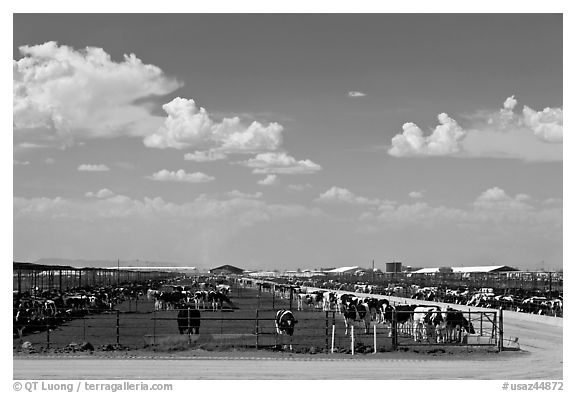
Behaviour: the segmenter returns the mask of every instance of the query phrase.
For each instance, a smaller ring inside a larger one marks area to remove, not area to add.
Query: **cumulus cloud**
[[[348,97],[362,97],[366,96],[366,94],[360,91],[350,91],[347,93]]]
[[[82,164],[77,167],[78,171],[99,172],[109,171],[110,169],[107,165],[101,164]]]
[[[409,193],[409,197],[413,199],[419,199],[423,198],[424,194],[423,192],[419,191],[413,191]]]
[[[316,200],[317,202],[336,203],[342,203],[360,205],[378,205],[382,202],[378,199],[371,199],[356,195],[349,190],[344,188],[334,186],[325,192],[321,194]]]
[[[184,157],[185,160],[193,161],[198,162],[208,162],[220,160],[223,160],[227,158],[226,154],[222,152],[211,150],[207,151],[196,151],[192,153],[186,153]]]
[[[561,108],[550,108],[548,107],[541,111],[536,111],[526,106],[523,109],[523,123],[532,130],[537,137],[544,141],[554,143],[561,143],[563,140],[563,112]]]
[[[95,192],[88,192],[84,195],[89,198],[95,198],[102,199],[109,198],[115,195],[111,190],[105,188]]]
[[[514,113],[519,101],[513,96],[508,96],[499,111],[480,111],[472,115],[464,116],[471,122],[465,129],[445,114],[440,114],[438,118],[440,123],[429,136],[425,136],[422,130],[414,123],[404,123],[403,132],[393,137],[388,153],[396,157],[421,156],[485,157],[520,159],[528,161],[557,161],[562,159],[562,149],[560,145],[563,139],[563,108],[546,108],[539,112],[525,105],[521,113]]]
[[[93,198],[80,200],[68,199],[60,197],[52,198],[32,198],[14,197],[14,210],[15,226],[23,219],[45,220],[62,219],[87,222],[91,225],[97,220],[111,220],[114,224],[118,218],[138,220],[148,220],[156,225],[167,224],[171,226],[179,223],[183,225],[201,222],[206,225],[220,223],[226,229],[245,227],[276,218],[309,217],[323,215],[320,210],[298,205],[269,204],[259,198],[257,194],[246,194],[234,191],[228,198],[220,199],[202,195],[191,201],[180,204],[167,201],[160,197],[146,197],[142,199],[137,199],[124,195],[116,195],[106,198]]]
[[[79,139],[125,136],[139,136],[149,134],[162,123],[159,119],[151,115],[149,109],[135,103],[150,97],[171,93],[182,85],[177,80],[165,76],[160,68],[144,63],[133,54],[124,55],[122,62],[115,62],[102,48],[90,47],[80,50],[51,41],[40,45],[22,46],[18,49],[24,57],[13,62],[13,124],[18,136],[22,135],[49,143],[70,144]]]
[[[257,184],[266,186],[268,185],[272,185],[277,183],[277,175],[271,174],[269,175],[268,175],[263,179],[258,181]]]
[[[191,173],[187,173],[182,169],[175,171],[171,171],[164,169],[159,171],[148,177],[150,179],[156,181],[182,182],[191,183],[200,183],[209,182],[215,180],[215,178],[200,172]]]
[[[240,164],[253,169],[253,173],[258,174],[312,174],[322,170],[322,167],[308,159],[299,161],[285,153],[281,152],[270,152],[268,153],[262,153],[251,159],[240,163]]]
[[[532,206],[528,203],[531,199],[527,194],[518,194],[514,197],[510,196],[502,189],[498,187],[493,187],[483,192],[473,203],[474,207],[482,209],[496,209],[501,210],[505,209],[523,210],[532,209]]]
[[[25,161],[13,160],[13,165],[18,166],[25,166],[30,165],[30,163],[29,161]]]
[[[483,192],[465,208],[458,208],[447,206],[434,206],[424,202],[398,203],[391,201],[386,201],[376,206],[376,209],[364,212],[360,215],[359,219],[362,223],[361,231],[373,232],[385,229],[396,229],[410,227],[426,228],[438,230],[439,225],[447,225],[465,230],[485,230],[489,228],[490,234],[528,232],[538,236],[553,236],[561,239],[562,219],[562,205],[555,204],[540,203],[532,197],[522,193],[512,196],[496,186]]]
[[[312,188],[312,186],[310,183],[306,183],[304,184],[291,184],[287,186],[288,189],[292,191],[301,191]]]
[[[392,146],[389,150],[389,154],[397,157],[422,155],[427,156],[455,155],[461,151],[461,142],[465,135],[465,131],[459,126],[457,122],[444,113],[441,113],[438,117],[439,124],[429,136],[424,136],[422,131],[415,123],[405,123],[403,126],[403,132],[393,137],[391,142]]]
[[[277,123],[271,123],[266,126],[256,121],[246,126],[241,121],[239,117],[225,118],[220,122],[214,122],[204,108],[197,106],[194,100],[177,97],[162,107],[168,115],[164,120],[164,124],[154,133],[144,138],[144,144],[149,147],[158,148],[167,148],[184,149],[193,147],[211,150],[215,153],[223,154],[233,152],[239,153],[247,152],[274,151],[282,144],[282,135],[283,127]]]
[[[233,198],[250,199],[257,199],[262,198],[263,194],[262,192],[250,193],[246,193],[236,190],[234,190],[227,193],[228,196]]]

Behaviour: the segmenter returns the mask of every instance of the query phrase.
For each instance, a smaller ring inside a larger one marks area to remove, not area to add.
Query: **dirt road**
[[[514,313],[505,313],[505,337],[514,336],[519,338],[522,351],[485,354],[464,354],[435,356],[428,354],[414,354],[388,353],[383,356],[365,355],[340,355],[336,358],[328,356],[297,356],[289,358],[278,356],[273,357],[263,351],[248,353],[212,356],[197,356],[193,358],[171,357],[143,358],[97,358],[88,356],[80,357],[14,357],[14,379],[132,379],[136,380],[155,379],[177,380],[194,379],[257,379],[363,379],[395,379],[537,379],[558,380],[563,378],[563,331],[562,320]]]

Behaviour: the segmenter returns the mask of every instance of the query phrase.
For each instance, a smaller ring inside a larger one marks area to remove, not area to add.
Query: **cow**
[[[423,340],[427,341],[435,335],[436,326],[442,322],[441,309],[437,306],[417,306],[414,310],[414,320],[413,325],[414,341],[419,341]]]
[[[448,307],[448,308],[442,311],[445,322],[446,333],[445,334],[445,340],[449,342],[454,341],[460,341],[461,331],[463,330],[467,333],[471,334],[475,334],[474,328],[471,322],[467,320],[462,312],[458,310],[452,309]]]
[[[283,309],[276,312],[275,323],[276,331],[278,335],[286,335],[290,337],[289,349],[292,350],[292,337],[294,333],[295,326],[298,322],[291,311]]]
[[[206,300],[207,300],[208,292],[206,291],[200,290],[202,291],[195,291],[193,297],[195,305],[195,308],[198,309],[200,308],[200,304],[202,304],[202,308],[204,309]]]
[[[395,306],[387,305],[384,311],[384,322],[389,328],[389,337],[393,336],[392,335],[392,324],[393,312],[396,312],[396,320],[397,328],[399,332],[404,334],[411,335],[412,333],[412,326],[414,318],[413,312],[417,307],[417,305],[411,305],[401,304]]]
[[[354,296],[354,295],[349,294],[346,293],[338,295],[336,300],[337,302],[337,310],[339,314],[342,314],[346,310],[347,304],[351,301]]]
[[[368,305],[366,303],[362,302],[360,298],[354,298],[347,303],[345,310],[343,314],[345,323],[345,335],[348,335],[348,328],[353,326],[356,321],[361,322],[364,327],[365,334],[367,334],[370,326],[370,314]]]
[[[372,321],[376,323],[382,323],[384,320],[384,316],[385,308],[389,305],[389,301],[386,299],[366,298],[364,302],[368,305],[369,310]]]
[[[333,308],[332,307],[336,302],[336,294],[333,292],[328,291],[323,293],[323,310],[325,311],[329,311]]]
[[[211,292],[208,292],[207,300],[211,303],[212,307],[212,311],[216,311],[219,307],[221,310],[224,302],[228,304],[231,308],[234,308],[234,304],[232,302],[225,294],[219,292],[213,291],[209,291]]]
[[[189,303],[186,303],[184,308],[180,309],[177,316],[177,319],[179,334],[199,334],[201,315],[199,310],[191,307],[193,306]]]

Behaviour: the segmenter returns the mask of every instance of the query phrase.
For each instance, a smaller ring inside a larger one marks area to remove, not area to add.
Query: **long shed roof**
[[[451,267],[453,273],[479,273],[498,272],[513,271],[517,271],[518,269],[504,265],[497,266],[482,266],[460,267]],[[411,272],[414,273],[439,273],[441,268],[424,268]]]

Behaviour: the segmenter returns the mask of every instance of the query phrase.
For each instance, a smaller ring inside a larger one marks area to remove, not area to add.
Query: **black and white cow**
[[[385,307],[389,305],[389,301],[387,299],[371,298],[365,298],[364,303],[366,303],[368,306],[371,318],[375,323],[382,323],[384,320]]]
[[[396,321],[398,333],[408,335],[412,335],[413,331],[412,327],[414,318],[413,314],[415,309],[417,308],[417,305],[400,304],[394,306],[390,305],[386,306],[384,313],[384,323],[388,326],[389,332],[389,337],[393,336],[392,335],[392,325],[393,313],[396,312]]]
[[[335,292],[327,291],[323,293],[323,311],[328,311],[332,310],[332,308],[336,303],[336,296]]]
[[[292,350],[292,336],[293,336],[296,323],[298,322],[291,311],[283,309],[276,312],[275,325],[277,334],[281,336],[286,335],[290,337],[289,349]]]
[[[445,341],[449,342],[454,341],[460,341],[462,331],[471,334],[476,334],[472,323],[465,318],[463,312],[448,307],[447,309],[443,310],[442,315],[443,313],[445,328]]]
[[[207,300],[211,303],[212,307],[212,310],[215,311],[219,308],[222,309],[223,303],[227,303],[231,308],[234,308],[234,305],[230,299],[224,294],[219,292],[213,291],[209,291],[211,292],[208,292]]]
[[[199,334],[201,315],[198,309],[193,308],[191,304],[186,304],[184,308],[180,309],[177,316],[178,329],[180,334]]]
[[[370,326],[370,314],[368,305],[359,298],[355,297],[346,304],[345,310],[343,314],[345,323],[345,335],[348,335],[348,329],[354,326],[354,322],[359,322],[363,325],[365,334],[367,334]]]
[[[414,341],[427,341],[435,338],[436,326],[443,321],[440,307],[436,306],[419,306],[414,309],[414,320],[413,325]]]

